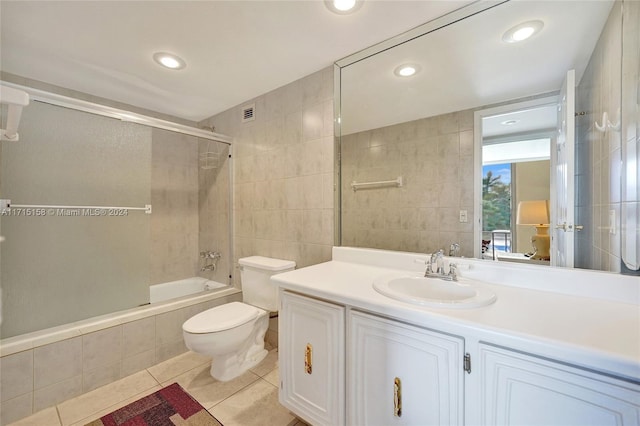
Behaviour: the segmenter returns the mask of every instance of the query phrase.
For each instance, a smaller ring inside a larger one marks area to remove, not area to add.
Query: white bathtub
[[[0,340],[0,358],[5,356],[72,338],[81,336],[142,319],[157,316],[173,311],[189,308],[199,304],[203,309],[234,301],[242,301],[241,291],[235,287],[197,277],[150,286],[150,299],[152,303],[125,310],[98,316],[58,326]],[[206,285],[211,291],[204,290]]]
[[[199,277],[192,277],[185,279],[179,280],[150,286],[150,303],[152,304],[182,297],[206,291],[227,287],[227,285],[214,281]]]

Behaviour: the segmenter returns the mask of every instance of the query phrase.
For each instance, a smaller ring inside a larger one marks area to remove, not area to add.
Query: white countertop
[[[478,261],[466,259],[459,262],[473,265],[468,269],[462,269],[461,275],[480,277],[501,276],[518,283],[484,284],[497,295],[497,301],[489,306],[470,309],[430,308],[397,301],[380,294],[373,289],[372,282],[381,275],[402,271],[415,272],[425,267],[415,263],[416,258],[424,255],[406,253],[394,254],[400,262],[391,260],[379,261],[385,252],[362,249],[334,248],[333,261],[277,275],[273,278],[282,288],[379,314],[433,329],[510,348],[611,374],[640,382],[640,307],[638,303],[640,281],[638,277],[616,277],[612,274],[541,267],[514,270],[490,261],[475,267]],[[530,288],[538,280],[545,281],[539,285],[546,291]],[[366,258],[370,260],[378,266],[364,263]],[[549,291],[555,285],[560,293]],[[599,295],[608,292],[608,296],[603,300]],[[520,279],[514,279],[514,274],[522,274]],[[401,267],[390,267],[394,263]]]

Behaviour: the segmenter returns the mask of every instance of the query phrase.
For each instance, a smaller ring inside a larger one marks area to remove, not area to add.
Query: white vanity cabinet
[[[611,426],[640,425],[640,382],[626,380],[554,360],[551,351],[544,357],[500,346],[498,341],[509,341],[508,337],[492,334],[493,342],[482,339],[476,329],[448,327],[450,334],[429,327],[430,321],[422,321],[419,326],[369,312],[365,307],[329,302],[282,290],[281,295],[279,356],[281,380],[280,402],[312,425],[487,425],[550,425]],[[467,351],[471,354],[467,363]]]
[[[480,344],[481,420],[479,424],[490,425],[640,425],[640,386],[604,375],[595,373],[495,346]]]
[[[280,403],[305,420],[315,425],[345,425],[344,405],[345,397],[345,307],[286,292],[280,294],[279,347],[280,376],[281,380]]]
[[[458,425],[463,423],[463,373],[464,343],[463,339],[364,313],[351,311],[348,317],[349,337],[347,345],[347,424],[354,425]]]

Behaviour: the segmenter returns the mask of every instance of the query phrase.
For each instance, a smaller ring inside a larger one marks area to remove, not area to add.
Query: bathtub
[[[102,360],[103,364],[94,366],[94,370],[74,369],[72,377],[60,376],[57,384],[40,383],[36,380],[19,381],[15,383],[3,384],[3,390],[20,396],[0,403],[0,410],[17,401],[28,400],[30,404],[19,406],[21,418],[40,410],[140,371],[187,351],[182,335],[182,323],[188,318],[204,310],[223,304],[242,300],[241,291],[237,288],[197,277],[150,286],[153,303],[22,335],[0,340],[0,364],[11,365],[16,362],[25,360],[25,376],[30,378],[37,374],[33,362],[37,355],[48,354],[60,354],[83,364],[86,354],[101,354],[92,358],[95,365],[97,359]],[[34,395],[48,395],[47,400],[39,401],[39,405],[31,405]],[[50,385],[62,390],[55,394],[48,389]],[[107,373],[96,375],[96,370]]]
[[[150,286],[150,303],[152,304],[178,298],[206,291],[209,291],[226,287],[227,285],[214,281],[199,277],[193,277]]]
[[[242,301],[241,291],[235,287],[198,277],[191,278],[150,286],[150,303],[138,307],[94,317],[58,326],[0,340],[0,357],[6,356],[78,337],[82,337],[114,327],[118,327],[144,319],[158,318],[158,333],[162,333],[162,329],[166,327],[166,316],[176,319],[175,323],[170,325],[181,342],[181,324],[184,318],[205,309],[234,301]],[[165,344],[168,339],[158,338],[158,344]]]

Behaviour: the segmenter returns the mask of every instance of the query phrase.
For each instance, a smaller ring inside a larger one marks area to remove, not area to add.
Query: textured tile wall
[[[343,245],[420,252],[432,252],[440,248],[447,250],[451,243],[460,243],[462,256],[473,256],[473,135],[473,111],[462,111],[385,127],[349,135],[342,137],[342,153]],[[402,187],[362,189],[354,192],[351,187],[352,181],[364,182],[392,180],[402,175],[404,183]],[[467,210],[469,222],[459,223],[459,213],[461,209]]]
[[[200,125],[215,126],[216,131],[233,137],[234,201],[233,209],[234,223],[234,265],[240,257],[255,255],[294,260],[299,268],[329,260],[333,239],[333,68],[322,70],[203,121]],[[241,108],[249,104],[255,104],[255,121],[241,123]],[[235,269],[234,278],[238,281],[239,271]]]
[[[198,161],[198,141],[195,137],[153,128],[152,134],[151,201],[154,213],[150,216],[151,235],[150,258],[150,285],[197,276],[198,266],[198,230],[199,226],[198,207],[198,178],[199,174]]]
[[[153,128],[151,194],[153,212],[151,219],[151,258],[150,285],[198,276],[227,284],[229,280],[229,230],[230,226],[229,207],[229,176],[228,145],[195,137]],[[215,271],[200,271],[205,262],[199,256],[200,251],[217,251],[223,253]],[[201,160],[201,154],[211,153],[207,161]]]
[[[576,224],[584,226],[584,230],[575,234],[576,251],[575,266],[614,272],[619,272],[621,268],[620,255],[621,242],[620,238],[621,176],[621,143],[620,132],[610,128],[603,132],[596,130],[594,123],[602,124],[603,113],[607,112],[610,122],[618,122],[620,118],[621,92],[621,2],[617,1],[613,8],[601,36],[593,52],[588,66],[577,88],[576,111],[587,113],[576,117]],[[615,216],[616,228],[610,232],[609,215],[611,211]]]
[[[231,223],[229,204],[230,193],[229,170],[230,164],[229,157],[229,146],[222,143],[199,139],[198,148],[199,161],[198,176],[198,187],[199,245],[199,251],[215,251],[220,252],[222,256],[216,263],[216,271],[201,271],[199,267],[197,275],[222,283],[228,283],[230,271],[230,231]],[[200,260],[200,267],[204,266],[205,262]]]
[[[241,299],[239,293],[101,330],[0,358],[0,425],[5,425],[36,412],[142,370],[186,351],[182,334],[182,325],[186,319],[209,308]]]

